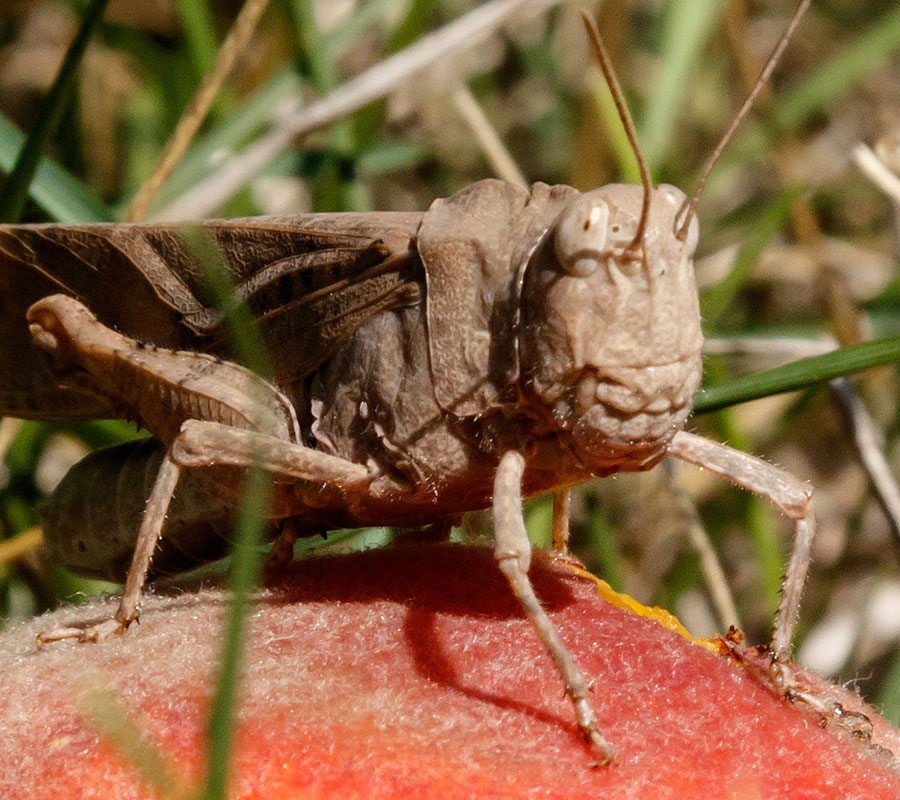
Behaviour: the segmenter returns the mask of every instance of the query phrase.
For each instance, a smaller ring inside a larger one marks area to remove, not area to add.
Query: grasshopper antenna
[[[582,9],[580,13],[595,51],[599,65],[613,98],[619,116],[638,163],[644,193],[641,214],[635,237],[626,249],[626,253],[632,253],[642,247],[649,213],[652,188],[648,165],[640,149],[634,125],[626,104],[623,93],[610,58],[603,43],[594,19],[586,10]]]
[[[677,229],[676,238],[683,242],[686,238],[691,220],[695,214],[700,198],[713,168],[738,127],[747,116],[761,90],[765,86],[778,63],[797,26],[811,3],[811,0],[801,0],[788,26],[760,73],[755,84],[724,135],[704,166],[693,194],[679,213],[686,209],[684,220]]]

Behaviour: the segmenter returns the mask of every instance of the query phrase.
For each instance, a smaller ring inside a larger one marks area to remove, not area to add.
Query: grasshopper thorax
[[[552,417],[554,427],[565,436],[583,464],[596,473],[649,468],[664,455],[667,442],[682,427],[690,411],[692,397],[700,382],[702,337],[692,257],[698,239],[695,219],[684,242],[676,236],[676,220],[686,196],[677,188],[665,185],[652,189],[646,227],[635,248],[645,191],[640,186],[611,185],[580,195],[564,209],[526,270],[521,307],[520,352],[522,374],[529,392]]]

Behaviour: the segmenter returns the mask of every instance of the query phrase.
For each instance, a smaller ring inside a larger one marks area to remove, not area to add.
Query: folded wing
[[[25,312],[37,299],[60,292],[75,297],[89,307],[101,322],[145,343],[163,347],[215,353],[227,358],[223,322],[208,290],[209,252],[226,270],[238,296],[247,302],[268,346],[276,384],[283,388],[300,381],[324,362],[358,327],[385,309],[417,301],[422,268],[414,250],[422,213],[381,212],[369,214],[314,214],[280,218],[264,217],[198,223],[186,236],[183,227],[172,225],[51,225],[0,226],[0,414],[33,419],[86,419],[118,416],[106,400],[75,380],[62,387],[43,358],[31,346]],[[214,247],[197,247],[198,235]]]

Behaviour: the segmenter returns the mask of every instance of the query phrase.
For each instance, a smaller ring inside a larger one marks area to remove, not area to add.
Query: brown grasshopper
[[[202,266],[174,225],[0,226],[0,412],[33,419],[136,418],[155,439],[95,454],[73,469],[56,494],[46,525],[47,545],[60,562],[79,572],[121,579],[133,549],[122,600],[113,620],[44,633],[40,640],[99,640],[126,629],[135,618],[148,569],[176,571],[220,555],[244,468],[257,462],[274,477],[268,517],[287,540],[356,525],[449,526],[462,511],[492,507],[497,562],[564,680],[581,730],[605,764],[614,752],[598,728],[583,676],[536,597],[528,576],[530,548],[522,517],[522,496],[566,488],[595,476],[650,469],[668,454],[705,467],[766,498],[796,523],[795,541],[771,645],[775,677],[789,650],[814,529],[809,486],[757,458],[683,431],[701,375],[701,330],[692,258],[699,234],[695,210],[704,179],[691,199],[672,186],[652,187],[624,102],[593,23],[584,17],[642,168],[642,186],[610,185],[588,192],[536,183],[529,192],[498,180],[480,181],[420,213],[318,214],[202,223],[227,265],[238,295],[250,308],[268,347],[274,374],[271,383],[223,357],[221,314],[205,300]],[[804,0],[731,129],[747,112],[810,1]],[[138,531],[135,538],[111,533],[121,500]],[[85,517],[106,512],[111,522],[98,533],[84,524]],[[708,162],[705,177],[732,131]],[[82,488],[101,481],[102,492]]]

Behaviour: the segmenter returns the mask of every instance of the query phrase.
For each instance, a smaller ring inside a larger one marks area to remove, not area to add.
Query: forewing
[[[103,323],[139,340],[159,347],[215,352],[226,357],[221,317],[208,298],[205,269],[177,225],[75,225],[0,226],[0,414],[37,419],[81,419],[119,416],[116,410],[86,387],[62,386],[31,346],[25,315],[31,304],[50,294],[63,293],[81,300]],[[412,253],[421,213],[315,214],[280,218],[268,217],[206,222],[199,225],[217,245],[238,295],[247,301],[264,334],[278,385],[294,382],[318,367],[353,331],[379,311],[415,299],[417,261]]]

